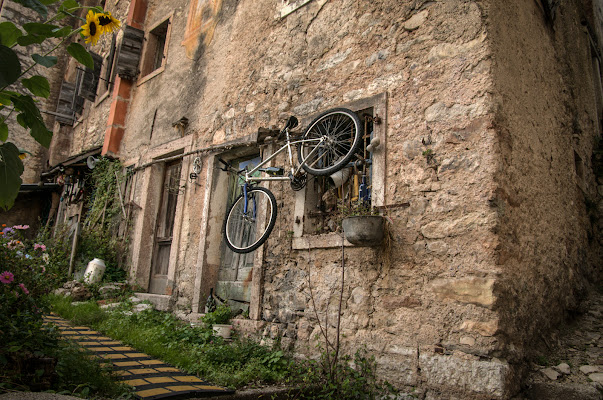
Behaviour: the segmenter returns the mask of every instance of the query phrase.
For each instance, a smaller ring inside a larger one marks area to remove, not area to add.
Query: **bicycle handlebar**
[[[232,168],[232,165],[221,158],[218,158],[218,161],[224,165],[224,167],[219,169],[223,170],[221,171],[236,173],[234,174],[241,175],[241,173],[245,171],[245,169],[239,170],[237,171],[236,169]]]

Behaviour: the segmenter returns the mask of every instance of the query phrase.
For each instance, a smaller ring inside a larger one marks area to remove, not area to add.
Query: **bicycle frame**
[[[292,151],[292,146],[299,143],[316,142],[321,143],[327,140],[323,137],[319,139],[304,139],[293,141],[291,140],[288,128],[285,128],[286,142],[283,146],[251,170],[245,172],[244,178],[245,182],[278,181],[287,181],[291,180],[291,177],[296,176],[305,164],[305,159],[301,162],[297,168],[294,167]],[[288,156],[291,169],[291,176],[273,177],[253,177],[251,175],[258,171],[265,165],[286,149],[288,152]],[[306,159],[310,158],[319,148],[317,145],[307,156]]]

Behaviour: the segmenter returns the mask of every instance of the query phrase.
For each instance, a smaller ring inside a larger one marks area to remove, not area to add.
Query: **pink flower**
[[[27,296],[29,293],[28,289],[27,289],[23,283],[20,283],[19,286],[23,291]]]
[[[1,274],[0,275],[0,282],[7,284],[11,283],[14,279],[14,275],[11,272],[5,271]]]
[[[42,273],[45,273],[46,271],[46,269],[44,265],[40,265],[41,269],[42,269]]]
[[[36,243],[35,242],[34,247],[35,250],[40,249],[43,251],[46,251],[46,246],[44,244],[40,244]]]
[[[16,225],[11,228],[19,230],[24,230],[29,229],[29,225]]]

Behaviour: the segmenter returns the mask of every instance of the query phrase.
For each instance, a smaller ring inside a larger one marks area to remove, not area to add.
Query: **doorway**
[[[151,273],[149,287],[149,292],[155,294],[165,294],[167,283],[167,277],[170,260],[170,252],[172,243],[177,202],[180,189],[181,160],[165,164],[161,196],[154,238],[153,255],[151,266]]]

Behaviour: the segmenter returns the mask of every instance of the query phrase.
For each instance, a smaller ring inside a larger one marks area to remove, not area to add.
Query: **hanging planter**
[[[385,234],[385,220],[383,216],[379,215],[363,215],[359,216],[353,216],[345,217],[342,221],[342,225],[345,238],[351,243],[357,246],[379,246],[383,241]]]

